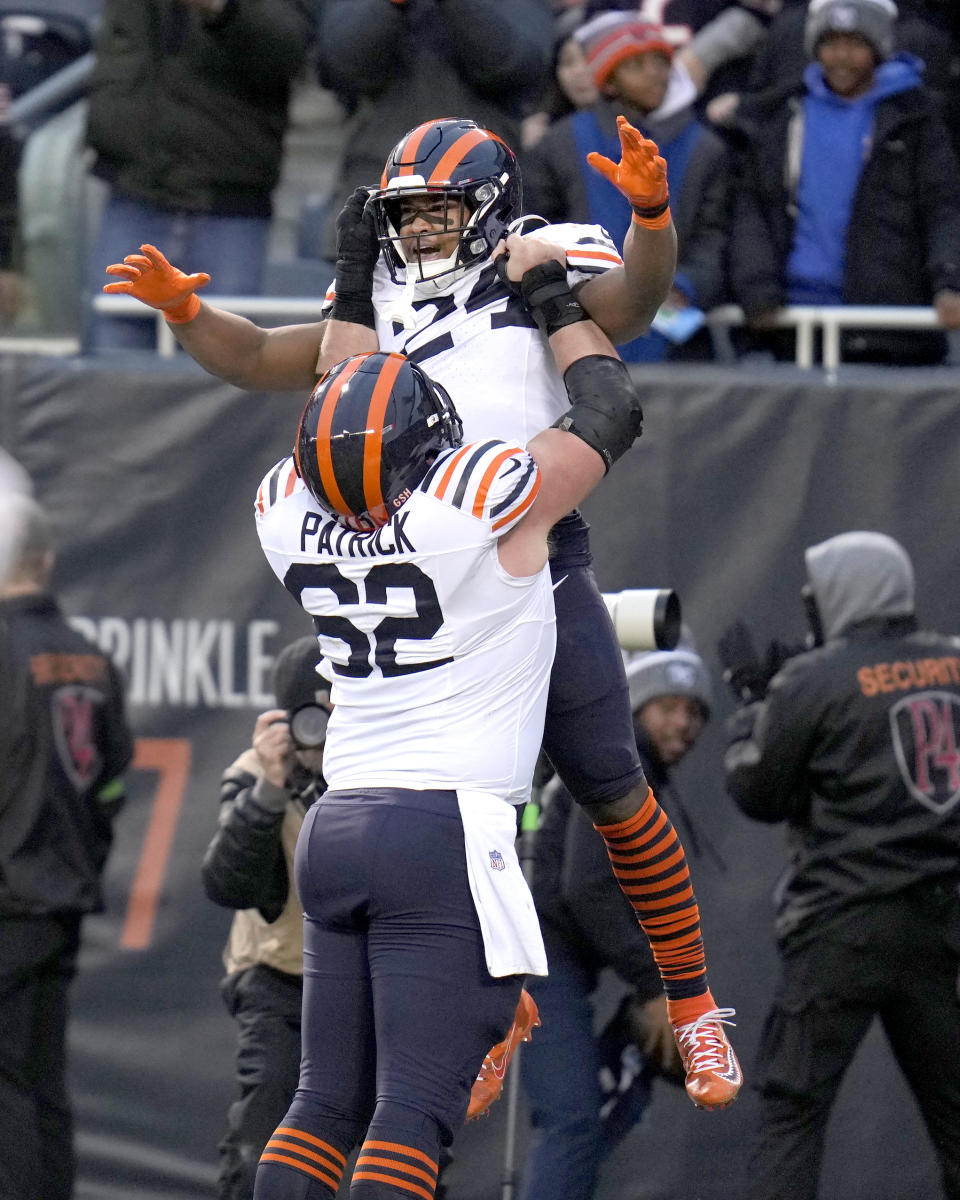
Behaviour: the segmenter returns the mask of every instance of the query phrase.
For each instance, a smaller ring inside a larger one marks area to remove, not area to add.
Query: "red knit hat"
[[[575,37],[582,47],[597,87],[603,88],[615,68],[625,59],[650,51],[660,51],[672,58],[674,48],[667,39],[662,26],[639,19],[638,14],[613,11],[599,14],[575,31]]]

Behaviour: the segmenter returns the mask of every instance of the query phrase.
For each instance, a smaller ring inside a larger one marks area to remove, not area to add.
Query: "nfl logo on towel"
[[[491,850],[489,853],[490,864],[493,870],[501,871],[505,869],[506,864],[504,859],[499,850]]]

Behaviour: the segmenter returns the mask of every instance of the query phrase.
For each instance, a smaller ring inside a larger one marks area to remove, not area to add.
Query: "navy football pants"
[[[295,865],[297,889],[305,911],[301,1079],[293,1103],[266,1150],[257,1175],[255,1200],[327,1200],[334,1196],[351,1150],[363,1141],[350,1192],[354,1200],[430,1199],[434,1194],[440,1146],[448,1144],[465,1119],[470,1090],[487,1050],[507,1035],[519,998],[523,977],[492,978],[487,972],[482,938],[468,883],[462,826],[455,792],[374,791],[326,793],[309,809],[298,842]]]
[[[592,570],[587,525],[577,511],[560,521],[551,532],[551,565],[557,625],[557,646],[551,677],[543,747],[566,788],[580,805],[616,799],[642,784],[644,777],[638,754],[623,659],[610,618]]]

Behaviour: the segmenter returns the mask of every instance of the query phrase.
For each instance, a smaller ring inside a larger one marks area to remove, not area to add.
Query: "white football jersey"
[[[442,453],[423,482],[386,525],[374,533],[352,532],[321,510],[294,471],[293,459],[282,460],[263,480],[256,499],[257,529],[264,552],[276,575],[314,619],[322,654],[320,669],[332,682],[332,710],[324,756],[324,774],[330,788],[397,787],[417,789],[466,789],[495,794],[515,804],[526,801],[543,731],[549,673],[555,646],[555,619],[549,569],[527,578],[512,578],[499,563],[496,541],[525,514],[540,488],[540,471],[532,457],[518,446],[490,440]]]
[[[548,344],[520,300],[497,276],[494,262],[487,261],[469,268],[445,293],[405,303],[403,283],[394,283],[381,255],[375,270],[373,296],[380,350],[401,352],[447,389],[464,425],[465,440],[507,439],[525,446],[537,433],[553,424],[569,407],[568,397]],[[515,222],[512,230],[560,244],[566,251],[569,281],[572,287],[623,262],[607,232],[599,225],[567,224],[549,225],[535,216]],[[392,318],[400,307],[417,321],[412,329]],[[327,292],[324,312],[329,312],[333,290]],[[423,295],[429,294],[431,285],[420,285]]]

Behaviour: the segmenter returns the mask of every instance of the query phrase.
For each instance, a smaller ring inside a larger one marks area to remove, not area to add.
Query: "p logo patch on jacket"
[[[95,725],[97,709],[104,699],[98,690],[84,685],[71,685],[57,688],[51,695],[51,719],[58,756],[68,778],[78,791],[85,791],[94,783],[101,770],[102,758],[97,746]]]
[[[960,799],[960,697],[948,692],[929,691],[904,698],[893,705],[890,711],[891,732],[898,766],[910,795],[936,813],[943,813],[954,807]]]

